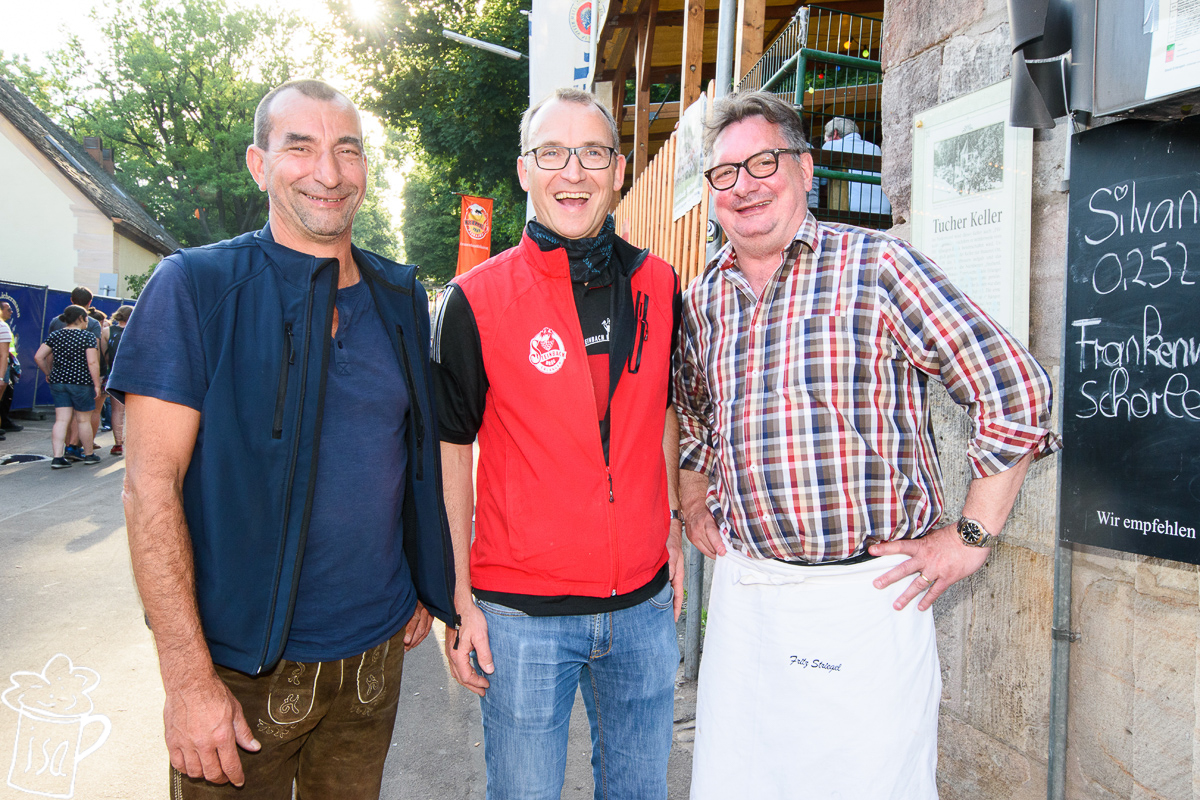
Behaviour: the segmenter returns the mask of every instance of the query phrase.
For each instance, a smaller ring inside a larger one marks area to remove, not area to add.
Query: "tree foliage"
[[[244,152],[252,137],[253,113],[259,99],[273,86],[300,73],[320,74],[320,56],[302,62],[294,57],[298,44],[310,35],[297,14],[269,14],[258,9],[230,10],[224,0],[147,0],[121,5],[112,0],[92,13],[109,46],[105,52],[89,53],[78,37],[72,37],[65,48],[51,55],[49,68],[43,75],[42,100],[51,102],[47,111],[77,137],[96,135],[114,149],[114,158],[123,172],[122,182],[141,203],[185,244],[194,245],[217,241],[257,227],[265,221],[266,201],[245,169]]]
[[[229,8],[225,0],[140,0],[126,4],[110,0],[91,14],[109,45],[104,52],[89,52],[78,37],[72,37],[64,48],[49,55],[49,68],[35,71],[27,62],[8,60],[0,68],[26,95],[76,137],[98,136],[113,150],[123,186],[184,244],[195,245],[218,241],[264,224],[268,202],[245,169],[244,152],[252,137],[253,114],[258,101],[272,86],[297,75],[318,76],[324,71],[322,38],[295,13]],[[307,48],[311,57],[297,57]]]
[[[356,245],[395,261],[401,260],[400,250],[390,213],[382,204],[382,197],[390,187],[385,174],[385,161],[389,161],[384,151],[368,146],[367,151],[370,170],[367,195],[354,217],[352,239]]]
[[[152,275],[157,265],[155,264],[150,266],[147,272],[131,275],[126,278],[127,290],[127,296],[132,299],[137,299]]]
[[[523,52],[528,48],[528,25],[515,0],[431,0],[419,3],[405,0],[391,3],[382,21],[366,23],[353,20],[347,2],[332,2],[353,42],[352,51],[364,87],[363,103],[401,133],[404,152],[416,165],[406,180],[402,226],[406,259],[422,266],[425,275],[443,282],[455,274],[459,205],[457,192],[494,198],[492,253],[516,244],[524,224],[525,194],[518,182],[515,163],[519,148],[518,124],[528,98],[528,61],[518,62],[447,40],[441,34],[443,27]]]

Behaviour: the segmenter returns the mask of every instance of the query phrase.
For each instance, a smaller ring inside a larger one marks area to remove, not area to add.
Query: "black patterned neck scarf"
[[[607,215],[600,231],[595,237],[578,239],[567,239],[547,228],[535,219],[528,222],[526,230],[542,251],[547,252],[560,247],[567,252],[572,282],[591,285],[600,278],[605,278],[601,285],[611,282],[609,267],[612,259],[615,228],[615,222],[612,215]]]

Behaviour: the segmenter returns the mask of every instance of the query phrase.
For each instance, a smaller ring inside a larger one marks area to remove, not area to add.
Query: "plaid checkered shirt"
[[[967,452],[975,477],[1002,473],[1032,450],[1039,457],[1059,449],[1061,442],[1051,430],[1051,382],[1029,351],[951,284],[941,270],[907,243],[889,235],[840,224],[819,223],[809,213],[758,300],[728,244],[687,289],[675,380],[681,427],[681,467],[711,476],[708,505],[734,547],[750,556],[816,563],[842,560],[860,554],[870,537],[883,541],[922,536],[938,522],[944,510],[942,480],[930,419],[928,381],[938,379],[955,402],[967,408],[975,431]]]

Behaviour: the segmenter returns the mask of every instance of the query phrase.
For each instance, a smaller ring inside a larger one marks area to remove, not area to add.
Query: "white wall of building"
[[[7,120],[0,117],[0,184],[5,187],[0,197],[0,266],[0,279],[42,285],[66,290],[80,284],[97,291],[101,272],[114,272],[114,232],[112,222]]]

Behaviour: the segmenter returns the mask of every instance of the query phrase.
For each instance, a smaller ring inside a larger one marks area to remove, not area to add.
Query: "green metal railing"
[[[876,187],[881,185],[880,158],[872,154],[872,143],[880,142],[880,102],[882,79],[880,52],[882,25],[878,19],[813,6],[801,8],[756,64],[737,85],[739,90],[766,90],[783,97],[797,106],[813,141],[814,173],[820,197],[813,211],[821,219],[850,222],[868,227],[886,228],[891,226],[890,210]],[[852,122],[864,143],[846,152],[822,149],[825,126],[837,117]]]

